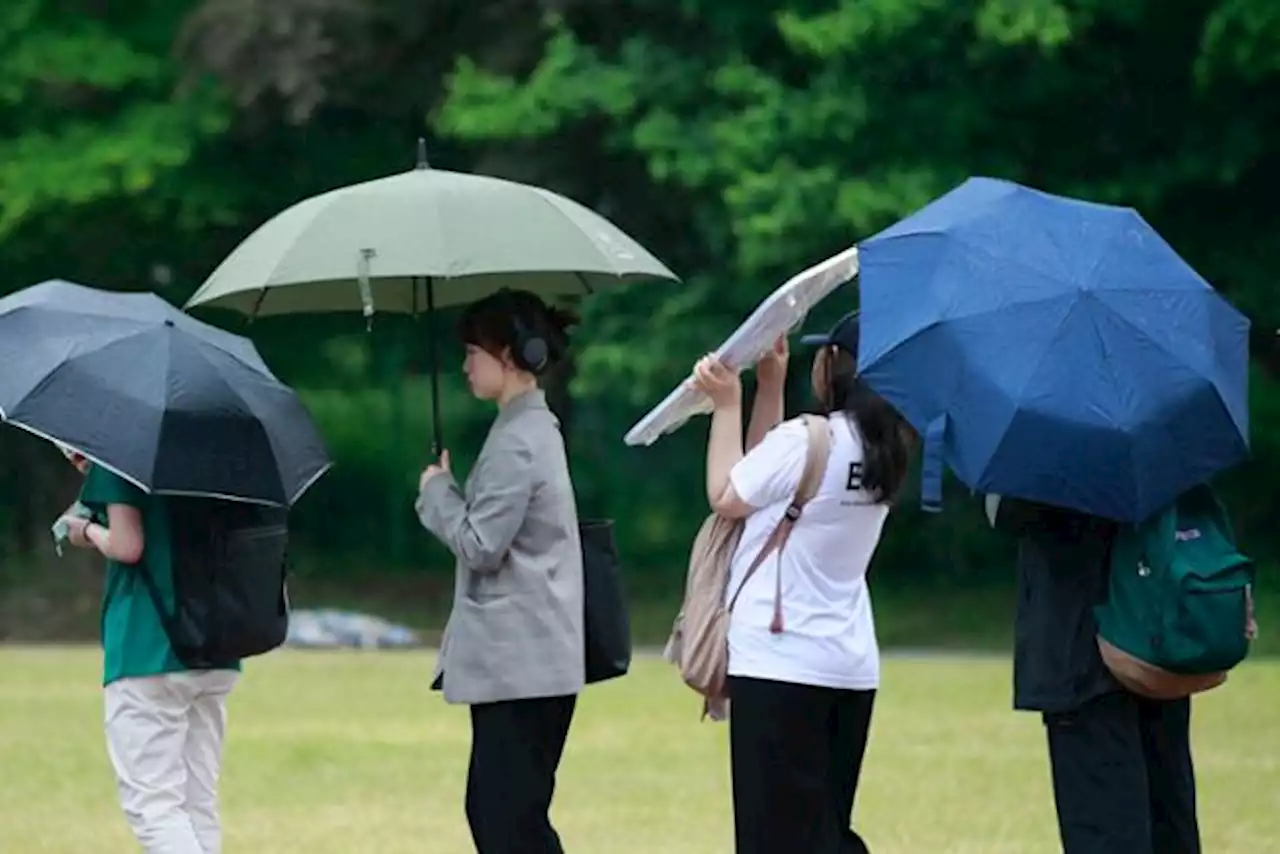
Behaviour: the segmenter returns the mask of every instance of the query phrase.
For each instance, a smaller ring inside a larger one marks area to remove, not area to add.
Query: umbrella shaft
[[[440,386],[438,351],[438,332],[435,302],[434,281],[433,277],[426,277],[426,295],[428,326],[429,368],[431,380],[432,414],[434,438],[434,451],[437,458],[444,448],[440,399]]]

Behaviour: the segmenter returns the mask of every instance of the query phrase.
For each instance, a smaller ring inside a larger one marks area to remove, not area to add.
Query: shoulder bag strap
[[[732,612],[746,584],[773,550],[777,547],[782,527],[781,522],[773,531],[753,560],[728,605],[727,612]]]
[[[781,553],[805,506],[816,494],[826,469],[830,447],[830,436],[827,418],[821,416],[803,415],[803,419],[807,432],[807,446],[805,464],[793,500],[753,561],[729,604],[730,614],[747,582],[767,557],[775,551],[779,555],[775,583],[774,613],[770,628],[774,634],[783,632],[784,623],[781,604]]]
[[[808,435],[808,441],[805,466],[792,505],[800,509],[814,497],[819,488],[827,466],[830,449],[830,432],[828,419],[822,416],[806,414],[802,416]]]
[[[144,561],[126,568],[131,571],[136,572],[141,580],[156,611],[163,629],[171,645],[176,645],[177,629],[177,619],[175,611],[168,606],[151,571]]]
[[[136,573],[141,580],[144,588],[155,609],[163,630],[172,645],[176,626],[176,615],[166,602],[151,572],[147,566],[144,553],[143,559],[133,565],[122,564],[123,571]],[[92,522],[105,530],[110,530],[104,514],[93,513],[90,518]]]

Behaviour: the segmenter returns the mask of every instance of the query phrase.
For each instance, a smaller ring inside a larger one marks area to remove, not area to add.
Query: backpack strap
[[[746,584],[767,557],[777,551],[778,557],[775,584],[774,612],[770,627],[772,634],[780,633],[785,629],[781,601],[781,553],[803,511],[804,506],[816,495],[826,470],[830,449],[830,433],[826,417],[806,414],[801,416],[807,431],[807,440],[805,464],[795,493],[781,520],[773,530],[745,574],[728,606],[728,613],[732,612]]]
[[[163,630],[171,645],[175,645],[179,635],[177,631],[176,614],[166,603],[154,577],[144,561],[128,568],[137,573],[141,580],[155,609]]]

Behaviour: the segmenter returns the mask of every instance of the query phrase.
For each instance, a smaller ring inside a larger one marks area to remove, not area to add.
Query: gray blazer
[[[422,525],[440,539],[457,557],[454,603],[444,634],[436,674],[443,675],[443,692],[448,703],[471,704],[576,694],[584,685],[584,614],[582,557],[575,500],[562,435],[541,391],[531,391],[510,401],[500,410],[463,490],[450,475],[438,475],[427,482],[415,505]]]

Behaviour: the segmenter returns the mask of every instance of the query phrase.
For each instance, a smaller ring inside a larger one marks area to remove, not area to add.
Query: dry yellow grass
[[[223,787],[227,854],[386,854],[471,851],[461,807],[468,735],[466,709],[448,708],[428,688],[428,654],[285,652],[250,663],[233,699]],[[997,659],[941,658],[888,660],[857,812],[858,824],[877,854],[1031,854],[1058,851],[1041,729],[1036,717],[1009,711],[1008,664]],[[582,698],[560,777],[555,817],[570,854],[715,854],[732,851],[725,729],[697,721],[697,703],[664,664],[641,659],[630,678],[588,690]],[[2,854],[77,854],[135,851],[117,805],[102,742],[96,650],[8,648],[0,650],[0,846]],[[1195,736],[1206,852],[1225,854],[1268,851],[1280,837],[1280,733],[1273,711],[1280,699],[1280,665],[1248,664],[1221,690],[1203,698],[1195,709]]]

